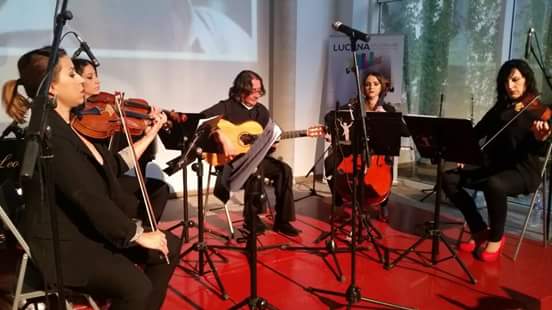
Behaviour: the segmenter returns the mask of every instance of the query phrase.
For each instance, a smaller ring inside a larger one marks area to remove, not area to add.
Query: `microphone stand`
[[[325,251],[324,255],[320,255],[327,265],[331,268],[331,265],[327,262],[326,257],[327,255],[331,255],[335,266],[335,270],[331,269],[331,271],[336,277],[339,282],[343,282],[345,278],[338,260],[336,254],[341,253],[348,252],[350,248],[338,248],[335,241],[336,239],[336,227],[335,223],[336,203],[336,183],[335,176],[337,173],[337,157],[333,161],[333,169],[334,173],[331,192],[332,191],[331,209],[330,212],[330,231],[322,233],[314,242],[317,243],[329,237],[331,237],[325,241],[325,246],[317,247],[295,246],[282,246],[282,250],[292,250],[312,252],[318,252]],[[326,149],[324,153],[331,149],[336,153],[338,149],[338,135],[333,135],[330,146]],[[334,115],[334,124],[336,123],[337,117],[337,112],[339,108],[339,101],[337,101],[335,106]],[[338,132],[334,128],[333,132]],[[323,153],[320,158],[323,158]]]
[[[25,139],[25,150],[20,175],[23,180],[30,183],[34,176],[35,168],[38,173],[39,191],[41,195],[41,206],[47,210],[50,216],[52,237],[53,241],[52,247],[53,251],[56,275],[56,290],[59,301],[58,308],[63,310],[66,300],[63,288],[64,287],[62,265],[60,254],[60,249],[59,232],[55,204],[55,199],[53,185],[51,181],[51,162],[54,156],[54,152],[49,146],[49,135],[47,127],[48,113],[55,108],[55,102],[49,100],[49,96],[48,92],[53,79],[54,69],[58,61],[58,53],[64,26],[68,20],[71,20],[73,16],[71,12],[67,10],[68,0],[63,0],[59,14],[55,18],[55,22],[51,52],[48,62],[46,74],[32,104],[32,113]],[[33,191],[38,190],[34,187]]]
[[[357,247],[356,242],[357,240],[356,235],[359,207],[362,206],[364,190],[362,186],[358,186],[360,182],[355,181],[364,179],[364,168],[370,162],[366,160],[370,157],[370,151],[368,147],[368,138],[365,119],[366,113],[362,98],[361,91],[360,78],[356,52],[357,48],[356,44],[358,38],[354,36],[350,36],[352,54],[357,90],[358,107],[356,111],[354,122],[355,130],[353,134],[353,180],[357,185],[353,186],[352,203],[352,224],[351,222],[352,235],[350,247],[351,255],[351,274],[349,287],[343,292],[339,292],[310,287],[306,290],[312,293],[320,293],[343,297],[347,300],[347,309],[360,301],[365,301],[371,303],[399,309],[411,309],[406,307],[369,298],[362,296],[360,288],[356,286],[356,255]],[[357,167],[357,155],[361,155],[361,168]],[[360,130],[361,135],[357,135]],[[359,193],[359,187],[360,187],[360,196]]]
[[[552,91],[552,80],[551,82],[552,77],[548,70],[544,66],[544,61],[538,37],[535,32],[534,36],[536,44],[537,44],[538,56],[535,52],[531,44],[530,44],[529,48],[532,55],[534,56],[537,63],[550,90]],[[545,232],[545,236],[550,236],[549,232],[550,230],[550,216],[549,216],[552,204],[552,182],[548,182],[548,186],[549,186],[547,203],[548,205],[544,208],[548,211],[545,214],[545,220],[543,224],[545,226],[543,231]],[[548,171],[548,176],[552,175],[552,171]],[[545,240],[545,246],[549,241],[551,240]]]

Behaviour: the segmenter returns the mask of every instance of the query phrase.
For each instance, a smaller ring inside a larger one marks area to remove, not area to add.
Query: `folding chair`
[[[229,211],[229,207],[231,200],[235,197],[235,193],[230,193],[229,197],[226,201],[222,201],[227,221],[228,229],[231,235],[231,239],[233,239],[235,235],[235,230],[233,226],[234,221],[232,221]],[[207,205],[210,194],[211,176],[218,176],[219,173],[216,167],[209,165],[208,171],[207,190],[205,191],[205,195],[204,202],[205,210],[210,210]],[[264,194],[267,199],[265,199],[269,213],[269,216],[272,220],[274,217],[274,213],[267,194],[265,186],[263,186],[263,190]],[[269,179],[265,178],[263,184],[266,185],[272,185],[273,182]],[[244,205],[244,203],[240,201],[240,205]]]
[[[529,221],[535,205],[537,195],[541,192],[543,197],[546,197],[547,189],[547,182],[550,182],[549,177],[546,172],[550,163],[550,159],[552,152],[552,143],[548,143],[546,154],[543,161],[543,165],[540,174],[542,180],[537,188],[531,195],[529,206],[529,209],[525,217],[524,224],[514,251],[512,258],[513,261],[516,261],[524,238],[527,231]],[[543,246],[547,247],[549,241],[548,228],[550,219],[548,207],[545,205],[543,211],[544,214],[542,226],[543,242]],[[458,244],[462,241],[466,228],[465,221],[458,238]],[[474,190],[473,196],[474,200],[478,190]]]
[[[524,224],[517,243],[515,249],[514,254],[512,259],[515,261],[517,259],[523,240],[525,236],[530,218],[534,208],[537,195],[541,190],[543,198],[547,197],[547,183],[550,182],[549,177],[551,176],[546,173],[549,167],[552,150],[552,143],[549,142],[540,175],[542,180],[539,186],[532,195],[529,206],[529,209],[525,218]],[[548,201],[548,204],[544,203],[543,210],[543,221],[542,226],[543,242],[543,246],[547,247],[549,240],[548,232],[549,220],[549,210],[548,205],[551,201]]]
[[[20,197],[14,185],[11,181],[7,180],[0,185],[0,218],[4,224],[14,236],[23,252],[19,265],[17,275],[17,280],[14,291],[13,296],[12,310],[24,309],[29,305],[28,301],[40,297],[45,297],[55,292],[48,292],[31,282],[32,279],[28,276],[28,270],[33,267],[32,262],[32,257],[30,247],[19,232],[11,218],[17,213],[17,210],[20,206]],[[83,296],[94,310],[100,309],[90,295],[82,293],[75,293]],[[66,300],[66,309],[71,310],[72,306],[70,302]],[[41,283],[34,278],[35,282]],[[30,259],[31,264],[28,263]]]

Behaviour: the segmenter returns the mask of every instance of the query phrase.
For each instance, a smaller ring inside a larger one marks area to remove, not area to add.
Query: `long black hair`
[[[265,95],[264,83],[260,75],[253,71],[249,70],[243,70],[238,74],[234,80],[233,85],[229,91],[229,97],[235,100],[240,101],[242,96],[247,96],[253,92],[252,81],[256,79],[260,81],[261,85],[261,93],[260,91],[261,97]]]
[[[530,94],[537,95],[538,93],[537,84],[534,73],[530,66],[525,60],[519,59],[511,59],[513,60],[506,61],[501,67],[497,76],[496,83],[497,101],[496,105],[505,105],[512,101],[507,94],[506,85],[507,80],[513,69],[519,70],[522,75],[525,79],[526,88],[525,92],[522,96],[526,94]]]

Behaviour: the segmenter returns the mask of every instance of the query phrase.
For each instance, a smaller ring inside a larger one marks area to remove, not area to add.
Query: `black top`
[[[235,124],[240,124],[244,122],[252,120],[257,122],[264,128],[267,124],[270,118],[270,114],[267,108],[263,104],[258,103],[251,109],[246,108],[242,103],[231,98],[221,101],[209,108],[201,112],[206,118],[222,114],[224,119]]]
[[[95,145],[105,162],[101,166],[86,146],[57,112],[51,111],[48,120],[52,135],[49,140],[54,156],[51,162],[50,179],[46,181],[48,187],[55,192],[54,206],[58,221],[64,280],[65,285],[83,285],[88,277],[89,267],[99,255],[108,255],[117,248],[125,248],[131,245],[130,241],[136,232],[136,226],[127,215],[128,210],[136,209],[138,202],[132,195],[125,194],[116,178],[129,169],[121,157],[108,151],[104,146]],[[31,248],[32,255],[49,281],[55,279],[50,218],[46,209],[41,202],[38,184],[38,172],[33,179],[23,185],[26,206],[22,230]]]
[[[534,191],[540,182],[540,174],[541,164],[538,158],[542,153],[543,142],[536,140],[530,128],[535,118],[530,112],[527,111],[522,114],[492,141],[488,145],[484,150],[484,154],[486,158],[486,167],[492,171],[499,171],[509,169],[514,169],[519,171],[527,185],[527,191]],[[474,128],[475,130],[477,139],[489,139],[517,114],[512,103],[503,107],[496,105],[487,112]]]

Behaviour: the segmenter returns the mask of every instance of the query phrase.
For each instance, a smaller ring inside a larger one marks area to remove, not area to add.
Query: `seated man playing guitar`
[[[239,147],[245,141],[233,141],[231,131],[227,134],[224,129],[233,126],[229,123],[251,126],[255,122],[264,128],[270,119],[269,109],[256,101],[265,94],[265,90],[262,79],[258,74],[252,71],[242,71],[237,75],[232,86],[229,91],[229,98],[218,103],[202,112],[206,118],[222,114],[223,120],[219,121],[219,125],[214,135],[220,144],[224,155],[220,154],[218,162],[220,164],[227,160],[231,160],[237,155],[245,152]],[[274,221],[273,230],[289,236],[296,236],[301,232],[289,223],[295,220],[294,198],[292,189],[293,175],[291,167],[282,161],[267,155],[258,167],[261,174],[274,182],[276,200],[275,209],[276,213]],[[218,178],[215,187],[215,195],[220,199],[226,202],[229,198],[229,193],[222,188]],[[257,217],[255,230],[258,234],[266,229],[265,224]],[[250,216],[259,216],[244,207],[244,215],[246,219]],[[249,134],[259,134],[258,130],[253,127],[253,131]],[[245,187],[246,195],[250,189],[247,182]],[[253,230],[246,225],[246,229]]]

